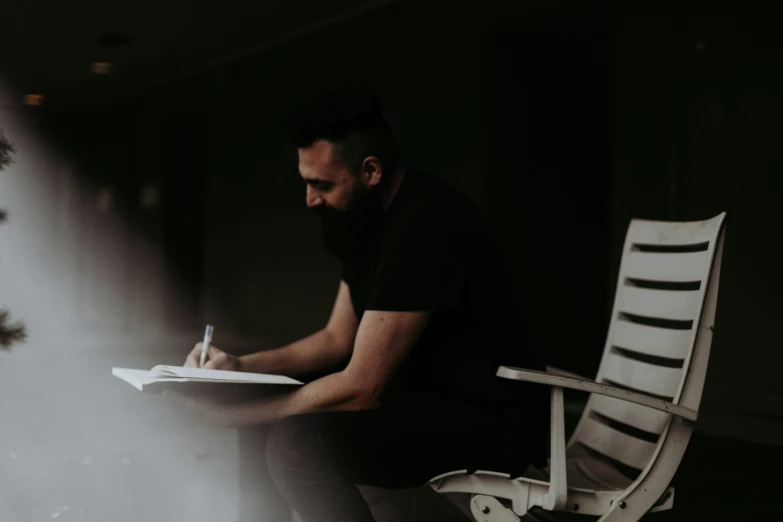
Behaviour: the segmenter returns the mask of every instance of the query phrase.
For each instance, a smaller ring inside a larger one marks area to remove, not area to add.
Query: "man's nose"
[[[323,200],[319,194],[311,187],[307,185],[306,192],[306,203],[309,209],[323,204]]]

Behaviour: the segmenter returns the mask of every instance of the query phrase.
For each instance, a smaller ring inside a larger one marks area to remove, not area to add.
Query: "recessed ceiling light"
[[[110,73],[113,64],[109,62],[95,62],[91,64],[90,69],[92,73],[106,75]]]
[[[44,96],[39,94],[27,94],[24,98],[24,102],[26,105],[37,106],[41,105],[43,102]]]

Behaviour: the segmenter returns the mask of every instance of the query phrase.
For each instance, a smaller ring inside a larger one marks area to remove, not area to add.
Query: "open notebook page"
[[[157,381],[161,379],[177,378],[182,379],[189,379],[201,381],[222,381],[255,383],[272,384],[301,384],[303,383],[291,378],[279,375],[243,372],[187,367],[171,366],[160,365],[152,368],[149,372],[149,377],[151,381]]]
[[[125,368],[112,368],[112,374],[130,384],[139,390],[143,390],[146,385],[163,382],[237,383],[256,384],[291,385],[300,385],[304,383],[294,379],[278,375],[228,371],[160,365],[155,367],[151,370],[144,370]]]

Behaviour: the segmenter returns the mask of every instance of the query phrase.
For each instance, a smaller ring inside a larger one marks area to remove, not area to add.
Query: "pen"
[[[200,357],[200,362],[199,367],[203,367],[206,361],[206,357],[208,348],[211,342],[213,333],[213,326],[208,324],[206,326]]]

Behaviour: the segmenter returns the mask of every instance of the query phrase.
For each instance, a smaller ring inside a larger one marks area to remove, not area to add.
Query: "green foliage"
[[[13,344],[26,341],[27,333],[25,327],[20,322],[12,323],[10,317],[8,310],[0,309],[0,350],[9,350]],[[13,155],[16,151],[13,145],[0,130],[0,172],[13,162]],[[0,208],[0,223],[7,221],[8,213]]]
[[[11,164],[13,160],[13,154],[16,152],[14,147],[12,144],[0,130],[0,171],[4,170],[7,166]]]

